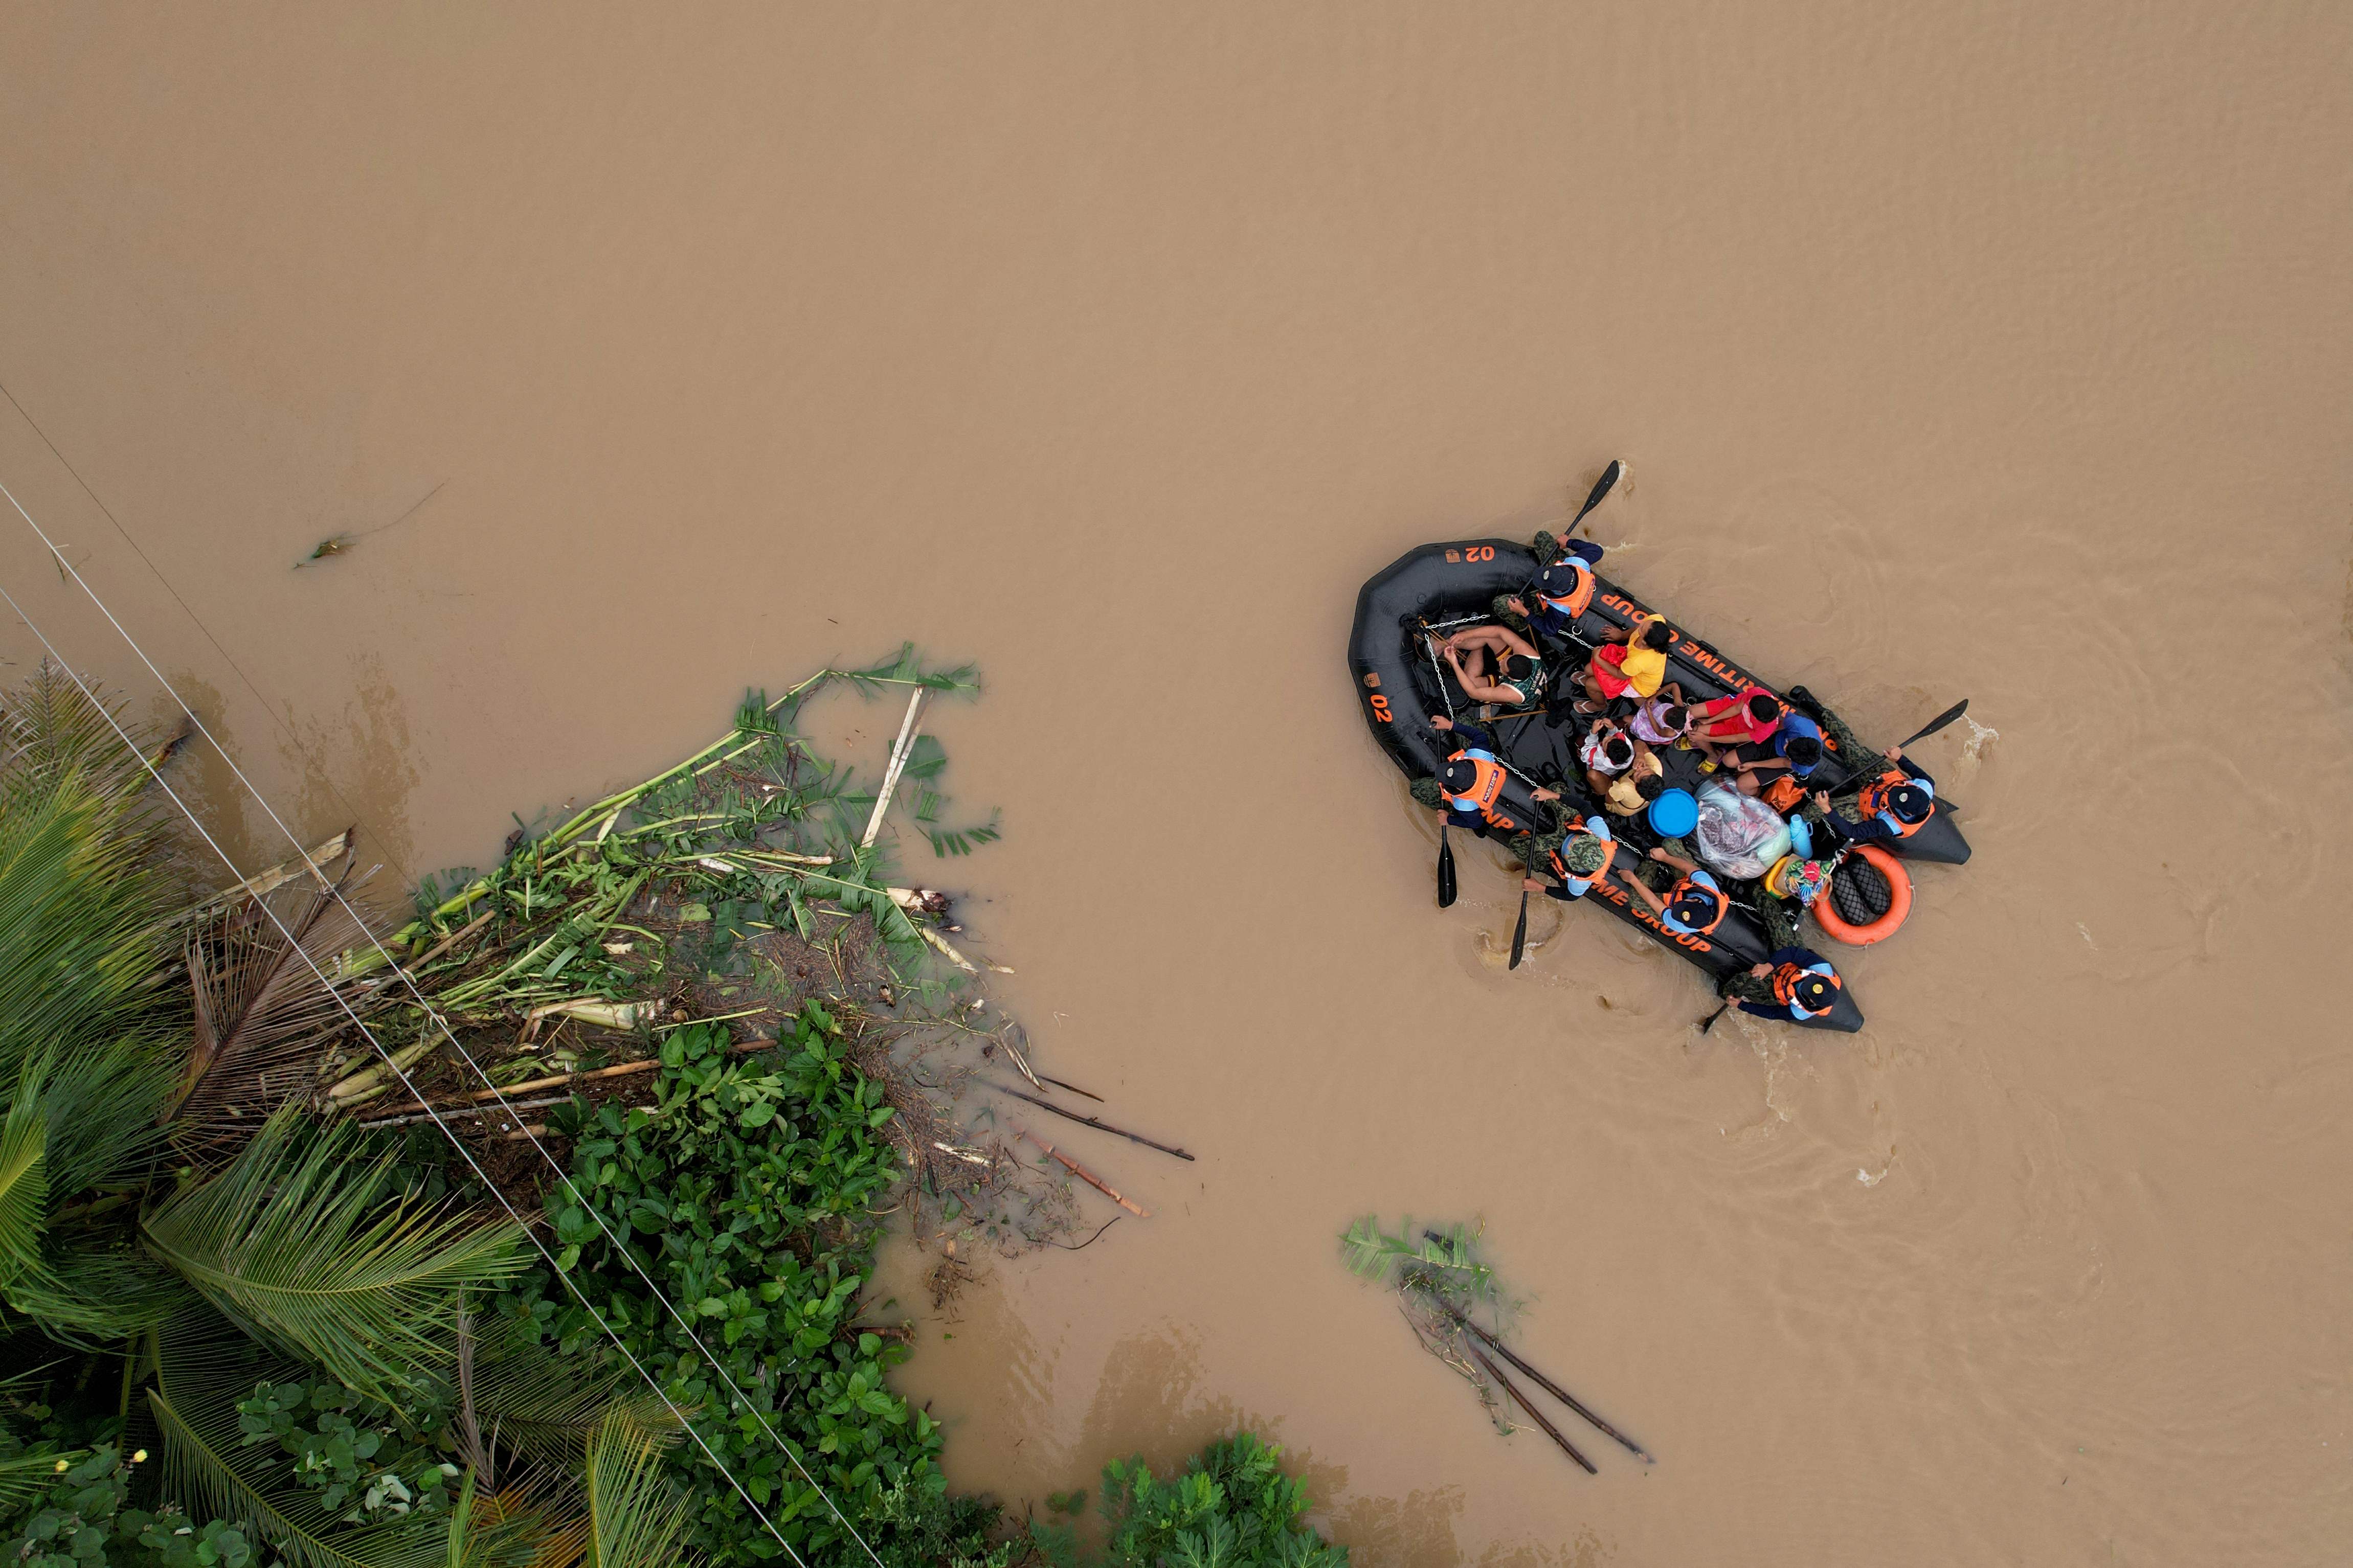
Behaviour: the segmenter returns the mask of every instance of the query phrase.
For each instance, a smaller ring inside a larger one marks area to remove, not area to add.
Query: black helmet
[[[1907,824],[1916,824],[1926,821],[1933,812],[1934,801],[1931,793],[1915,784],[1907,783],[1892,787],[1887,797],[1888,809],[1901,821]]]
[[[1460,795],[1468,793],[1475,784],[1478,773],[1471,760],[1459,758],[1444,763],[1440,776],[1441,786],[1448,794]]]
[[[1795,999],[1799,1006],[1810,1016],[1818,1016],[1830,1012],[1834,1005],[1837,984],[1832,979],[1819,973],[1808,973],[1795,986]]]
[[[1704,926],[1713,919],[1719,908],[1718,896],[1704,889],[1695,887],[1688,889],[1669,907],[1668,912],[1683,924],[1694,927]]]

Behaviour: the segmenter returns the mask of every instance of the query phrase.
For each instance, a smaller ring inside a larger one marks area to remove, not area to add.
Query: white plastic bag
[[[1696,797],[1698,821],[1692,836],[1699,859],[1719,875],[1744,879],[1760,879],[1774,863],[1791,850],[1788,826],[1768,804],[1711,781],[1701,787]]]

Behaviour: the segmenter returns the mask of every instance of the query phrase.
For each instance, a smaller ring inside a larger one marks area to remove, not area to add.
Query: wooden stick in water
[[[1029,1140],[1056,1162],[1137,1217],[1150,1217],[1147,1212],[1050,1144],[1023,1129],[1016,1127],[1017,1135]]]
[[[1047,1075],[1041,1075],[1043,1082],[1066,1090],[1099,1103],[1104,1103],[1103,1098],[1078,1087]]]
[[[1102,1121],[1095,1118],[1070,1111],[1029,1093],[987,1080],[982,1080],[990,1088],[1032,1104],[1068,1120],[1105,1131],[1189,1162],[1195,1161],[1196,1156],[1179,1148],[1165,1144]]]
[[[1598,1469],[1528,1399],[1475,1344],[1472,1349],[1472,1355],[1523,1411],[1563,1449],[1568,1456],[1589,1474],[1598,1474]]]
[[[860,849],[871,847],[876,840],[911,748],[919,712],[927,690],[919,685],[913,693],[902,728],[892,752],[883,782],[860,842]]]
[[[1486,1330],[1450,1306],[1446,1310],[1451,1317],[1493,1350],[1513,1366],[1529,1377],[1548,1393],[1596,1427],[1620,1443],[1646,1463],[1655,1463],[1653,1457],[1614,1427],[1593,1414],[1564,1389],[1512,1351]]]

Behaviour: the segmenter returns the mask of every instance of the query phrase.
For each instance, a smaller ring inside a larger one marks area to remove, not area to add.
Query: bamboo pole
[[[1494,1381],[1511,1396],[1514,1403],[1571,1458],[1589,1474],[1598,1474],[1598,1469],[1527,1398],[1482,1352],[1472,1345],[1472,1354]]]
[[[348,827],[307,852],[305,856],[273,866],[204,900],[193,912],[199,912],[248,897],[259,898],[289,881],[344,854],[351,847],[353,829]]]
[[[861,849],[871,847],[877,837],[911,748],[919,713],[926,695],[926,689],[919,685],[912,695],[901,730],[892,749],[882,784],[860,844]]]
[[[1149,1213],[1124,1196],[1074,1161],[1059,1152],[1055,1147],[1023,1129],[1016,1127],[1017,1135],[1028,1139],[1049,1156],[1137,1217],[1150,1217]]]
[[[983,1079],[987,1087],[1032,1104],[1068,1120],[1108,1132],[1188,1162],[1196,1161],[1196,1156],[1183,1149],[1165,1144],[1102,1121],[1097,1119],[1070,1111],[1024,1091]]]
[[[1501,1342],[1496,1337],[1448,1303],[1441,1303],[1450,1317],[1577,1415],[1629,1449],[1646,1463],[1655,1463],[1652,1456],[1607,1422],[1593,1414],[1558,1384]]]

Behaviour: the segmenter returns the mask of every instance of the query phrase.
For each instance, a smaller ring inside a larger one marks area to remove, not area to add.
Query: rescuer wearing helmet
[[[1704,936],[1713,932],[1722,922],[1729,910],[1729,900],[1712,873],[1691,861],[1661,847],[1651,850],[1649,858],[1666,864],[1682,874],[1663,899],[1636,879],[1626,879],[1651,907],[1662,923],[1670,932]]]
[[[1523,879],[1524,889],[1566,902],[1583,897],[1596,882],[1607,879],[1615,856],[1616,842],[1609,824],[1599,816],[1588,816],[1582,825],[1569,826],[1556,839],[1536,839],[1523,851],[1530,868],[1550,879],[1549,883],[1534,874]]]
[[[1892,843],[1914,835],[1932,818],[1936,803],[1935,781],[1917,764],[1905,758],[1900,748],[1889,748],[1887,770],[1863,781],[1852,793],[1834,800],[1827,792],[1817,791],[1813,797],[1814,811],[1807,814],[1810,820],[1818,819],[1831,837],[1846,844]]]
[[[1491,824],[1489,814],[1498,801],[1510,773],[1500,759],[1498,744],[1484,730],[1433,714],[1429,721],[1433,729],[1456,740],[1456,749],[1441,761],[1437,775],[1415,780],[1410,790],[1417,801],[1440,812],[1451,826],[1462,827],[1482,837],[1499,828],[1510,835],[1524,832],[1526,825]],[[1530,793],[1540,803],[1558,800],[1558,792],[1536,786]]]
[[[1831,965],[1810,947],[1791,946],[1775,951],[1767,961],[1725,977],[1719,982],[1718,994],[1745,1012],[1762,1018],[1802,1022],[1828,1015],[1835,1006],[1843,984]]]
[[[1555,639],[1572,638],[1576,623],[1590,604],[1596,586],[1595,569],[1604,555],[1601,547],[1588,541],[1573,541],[1557,546],[1557,554],[1541,568],[1528,588],[1519,595],[1497,600],[1496,608],[1524,618],[1536,634]],[[1546,536],[1539,536],[1540,545]]]

